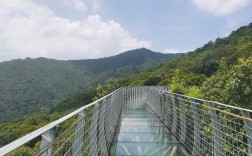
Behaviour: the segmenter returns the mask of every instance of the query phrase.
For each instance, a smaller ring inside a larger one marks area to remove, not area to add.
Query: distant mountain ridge
[[[3,122],[14,119],[25,114],[33,113],[41,109],[45,109],[49,106],[56,103],[79,92],[85,91],[88,86],[96,86],[97,84],[105,82],[109,77],[115,78],[122,77],[126,77],[138,73],[144,69],[148,69],[155,66],[166,59],[177,57],[180,55],[178,54],[165,54],[154,52],[143,48],[130,51],[111,57],[89,60],[72,60],[66,61],[43,58],[30,59],[30,58],[13,60],[0,63],[0,113],[0,123]]]
[[[99,73],[112,69],[124,67],[130,65],[135,66],[139,66],[151,60],[153,63],[153,65],[156,65],[161,62],[165,60],[175,58],[181,55],[179,54],[165,54],[151,51],[151,50],[144,48],[140,48],[142,49],[137,49],[129,51],[119,54],[115,56],[97,59],[77,60],[70,60],[70,62],[78,66],[83,66],[87,67],[88,70],[95,73]]]

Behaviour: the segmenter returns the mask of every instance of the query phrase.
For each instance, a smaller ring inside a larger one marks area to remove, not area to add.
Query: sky
[[[63,60],[76,59],[85,59],[106,57],[115,55],[130,50],[144,47],[158,52],[169,53],[181,53],[193,50],[204,45],[211,40],[213,41],[218,37],[222,38],[228,36],[232,31],[248,24],[252,22],[252,0],[146,0],[45,0],[1,0],[0,7],[0,61],[31,57],[32,58],[43,57]]]

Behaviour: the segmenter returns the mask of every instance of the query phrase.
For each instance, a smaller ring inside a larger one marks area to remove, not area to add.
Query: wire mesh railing
[[[29,145],[34,147],[33,155],[43,156],[74,155],[110,155],[109,151],[116,131],[116,127],[119,120],[120,115],[138,107],[137,101],[142,97],[141,101],[146,102],[151,111],[169,128],[171,132],[186,148],[192,155],[214,155],[218,156],[223,155],[239,155],[243,156],[252,155],[252,127],[251,110],[244,109],[226,105],[221,103],[194,98],[168,92],[168,87],[123,87],[104,97],[71,113],[64,117],[45,126],[1,148],[0,149],[0,155],[18,155],[23,146]],[[124,103],[133,103],[128,107],[124,107]]]
[[[241,156],[245,156],[252,155],[252,120],[250,116],[252,112],[251,110],[249,110],[231,106],[216,102],[199,99],[163,91],[152,89],[148,89],[147,99],[148,105],[152,110],[156,114],[191,153],[191,154],[200,156],[205,155],[214,155],[218,156],[222,155]]]
[[[71,113],[58,120],[51,123],[9,144],[1,148],[0,149],[0,155],[23,155],[50,156],[63,156],[98,155],[102,155],[104,156],[109,155],[109,150],[112,143],[113,139],[120,113],[121,113],[123,104],[127,101],[128,102],[135,102],[136,97],[138,97],[144,93],[146,93],[144,89],[145,87],[135,87],[131,88],[127,87],[123,87],[104,97]],[[168,87],[147,87],[149,88],[164,89]],[[25,149],[26,146],[32,147],[32,151]],[[138,105],[133,105],[134,107]],[[146,95],[145,98],[146,101]]]
[[[0,155],[18,155],[22,152],[22,148],[25,144],[33,142],[33,146],[38,143],[39,145],[32,155],[43,156],[65,156],[96,155],[102,155],[104,156],[109,155],[109,148],[110,148],[119,117],[123,101],[122,93],[124,92],[125,88],[120,88],[114,92],[88,105],[81,108],[70,114],[35,131],[5,146],[0,149]]]

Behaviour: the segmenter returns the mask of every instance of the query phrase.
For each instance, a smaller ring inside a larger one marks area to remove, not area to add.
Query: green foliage
[[[87,104],[92,102],[92,98],[96,96],[96,90],[92,89],[93,88],[88,88],[86,92],[82,93],[78,93],[70,98],[67,99],[58,104],[57,105],[50,108],[50,113],[57,112],[63,112],[67,110],[76,108],[76,109],[82,106],[84,105],[82,104]]]
[[[177,93],[181,94],[185,94],[190,90],[188,90],[189,88],[194,86],[194,87],[202,85],[203,81],[204,82],[206,78],[206,76],[202,74],[189,73],[185,74],[181,72],[178,71],[180,70],[176,70],[176,74],[175,75],[172,79],[171,84],[171,91]]]
[[[26,114],[33,113],[40,110],[59,102],[64,99],[77,93],[78,92],[82,92],[86,90],[86,85],[92,76],[75,67],[70,63],[66,61],[60,61],[47,59],[43,58],[33,59],[28,59],[22,60],[15,60],[7,62],[0,63],[0,84],[1,88],[0,93],[0,111],[2,112],[0,115],[0,122],[6,121],[10,121],[18,117],[20,117]]]
[[[201,98],[199,99],[203,98],[203,94],[200,88],[200,87],[195,86],[191,86],[188,90],[186,94],[186,95],[197,98]]]
[[[176,75],[172,78],[172,82],[170,86],[171,87],[171,91],[175,93],[181,94],[185,94],[187,92],[182,80],[181,80],[179,71],[177,69],[176,71]]]
[[[9,154],[11,156],[34,156],[32,155],[36,152],[31,148],[26,146],[23,146],[14,151]]]
[[[203,90],[205,98],[208,98],[212,100],[219,101],[242,107],[251,108],[252,98],[252,57],[246,59],[239,58],[235,65],[228,65],[223,62],[223,63],[220,70],[204,83],[202,90]]]
[[[97,96],[94,97],[93,100],[96,100],[112,92],[118,88],[120,87],[115,83],[115,80],[110,78],[111,79],[106,80],[105,84],[103,85],[100,84],[100,86],[99,84],[96,90]]]
[[[229,77],[229,81],[227,81],[226,90],[227,88],[229,101],[232,104],[241,104],[245,107],[250,107],[252,100],[252,57],[251,57],[247,59],[239,59],[237,64],[230,70],[228,75]]]
[[[161,76],[159,75],[150,75],[150,76],[146,78],[143,84],[145,86],[154,86],[158,84],[161,80]]]

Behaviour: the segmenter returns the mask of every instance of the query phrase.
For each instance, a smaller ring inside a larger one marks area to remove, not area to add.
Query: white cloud
[[[144,47],[149,48],[151,47],[151,42],[139,40],[131,36],[129,32],[123,28],[120,24],[112,20],[108,21],[103,21],[99,15],[92,15],[81,21],[73,21],[55,16],[51,10],[43,6],[39,6],[31,1],[5,0],[0,3],[0,61],[16,58],[35,57],[44,57],[60,59],[74,59],[95,58],[114,55],[127,50]]]
[[[186,50],[172,49],[169,49],[167,48],[163,50],[163,53],[185,53],[190,51],[194,51],[192,49],[190,50],[186,49]]]
[[[252,1],[250,0],[193,0],[193,1],[199,9],[205,12],[207,12],[216,16],[220,16],[227,15],[233,13],[246,6]]]
[[[86,4],[81,0],[63,0],[63,2],[65,5],[66,6],[71,7],[69,8],[73,8],[77,11],[86,11],[87,9]]]
[[[79,11],[86,11],[87,8],[86,7],[85,3],[83,1],[79,0],[75,0],[73,1],[74,5],[74,8]]]
[[[103,2],[103,0],[91,0],[92,8],[93,13],[94,12],[98,12],[99,11],[101,6]]]

